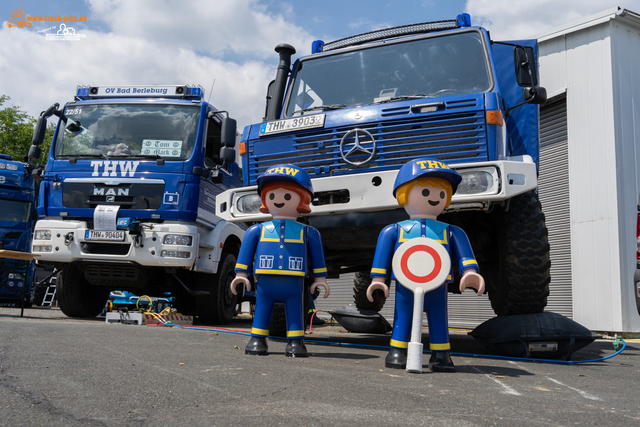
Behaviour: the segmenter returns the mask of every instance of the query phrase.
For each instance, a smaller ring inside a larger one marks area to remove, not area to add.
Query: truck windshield
[[[341,105],[346,108],[405,99],[485,92],[492,89],[492,82],[487,54],[480,32],[474,30],[459,33],[378,45],[360,50],[308,58],[300,61],[295,71],[293,87],[290,93],[286,113],[288,117],[299,115],[310,109],[315,112],[328,105]]]
[[[31,202],[19,201],[7,199],[0,199],[0,210],[2,211],[2,215],[0,219],[0,225],[4,227],[11,227],[19,225],[21,223],[25,223],[29,221],[31,210]]]
[[[95,104],[91,105],[69,104],[65,108],[58,130],[54,153],[56,158],[89,157],[108,157],[113,156],[133,158],[137,157],[162,158],[169,160],[187,160],[192,153],[196,138],[200,110],[200,106],[119,104]]]

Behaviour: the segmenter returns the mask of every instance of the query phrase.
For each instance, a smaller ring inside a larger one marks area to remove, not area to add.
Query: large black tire
[[[493,310],[498,315],[540,313],[546,308],[550,279],[550,264],[548,233],[541,205],[534,190],[510,199],[509,211],[496,212],[497,223],[495,229],[498,235],[499,267],[497,280],[487,280],[487,289]]]
[[[356,272],[354,279],[353,296],[356,307],[360,309],[372,310],[378,312],[383,308],[386,298],[382,290],[375,290],[373,293],[373,302],[369,301],[366,295],[367,290],[372,281],[369,271]],[[387,281],[388,286],[390,281]]]
[[[218,271],[215,275],[203,274],[199,274],[198,281],[202,280],[209,283],[204,283],[205,286],[198,286],[198,289],[205,289],[210,291],[210,295],[196,297],[197,313],[202,323],[207,324],[222,325],[229,324],[236,313],[239,297],[232,294],[230,285],[235,277],[236,256],[230,253],[223,252],[218,266]]]
[[[100,314],[104,308],[108,298],[109,292],[106,288],[90,284],[85,278],[83,273],[76,264],[71,263],[66,266],[59,276],[57,283],[57,289],[56,294],[61,311],[66,315],[70,317],[92,318]]]

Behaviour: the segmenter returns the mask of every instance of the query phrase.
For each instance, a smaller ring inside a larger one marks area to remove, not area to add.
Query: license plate
[[[325,118],[325,114],[316,114],[312,115],[275,121],[261,124],[259,136],[293,131],[298,130],[322,127],[324,126]]]
[[[85,236],[85,240],[111,241],[124,241],[125,232],[121,230],[115,231],[93,230],[86,230]]]

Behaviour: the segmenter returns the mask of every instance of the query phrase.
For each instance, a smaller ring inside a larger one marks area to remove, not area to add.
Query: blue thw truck
[[[29,157],[38,159],[47,119],[55,114],[59,118],[46,166],[38,175],[41,180],[32,250],[41,264],[54,266],[61,272],[57,285],[57,295],[60,309],[70,317],[93,317],[101,312],[111,291],[128,291],[138,295],[158,296],[170,291],[175,298],[175,305],[183,315],[197,315],[203,323],[227,324],[236,313],[239,300],[229,290],[244,228],[215,216],[215,198],[223,191],[241,185],[236,155],[236,122],[224,111],[220,111],[204,100],[204,92],[200,86],[180,85],[80,86],[73,100],[61,108],[56,103],[40,115]]]
[[[7,251],[30,253],[31,247],[32,230],[35,220],[35,188],[30,166],[22,162],[16,161],[9,155],[0,154],[0,249]],[[25,307],[30,305],[31,288],[34,277],[34,263],[29,260],[22,260],[3,257],[0,272],[0,304],[16,306],[21,306],[21,301],[24,296]]]
[[[550,279],[549,247],[545,222],[537,194],[537,178],[539,150],[539,105],[546,101],[546,90],[538,85],[537,44],[535,40],[500,42],[492,40],[487,29],[472,25],[469,14],[461,14],[455,19],[383,29],[331,42],[314,41],[310,55],[298,58],[291,68],[292,45],[278,44],[279,64],[275,80],[268,86],[265,118],[245,128],[240,143],[244,188],[231,190],[217,198],[217,214],[228,220],[248,223],[264,220],[255,191],[256,177],[274,164],[290,163],[306,170],[312,179],[315,195],[311,214],[304,220],[321,232],[330,275],[356,271],[354,293],[357,307],[380,310],[385,300],[380,292],[372,305],[365,296],[377,237],[382,227],[408,218],[391,193],[398,169],[413,158],[430,157],[443,161],[463,175],[463,180],[442,220],[462,227],[468,234],[485,280],[492,306],[497,315],[542,312],[546,304]]]

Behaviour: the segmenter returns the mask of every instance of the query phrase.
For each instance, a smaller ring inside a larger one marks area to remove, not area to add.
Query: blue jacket
[[[270,274],[268,275],[309,276],[310,270],[314,277],[328,276],[321,237],[319,233],[315,228],[290,220],[274,220],[264,223],[255,225],[249,228],[245,234],[236,266],[235,271],[248,273],[252,272],[255,275]]]

